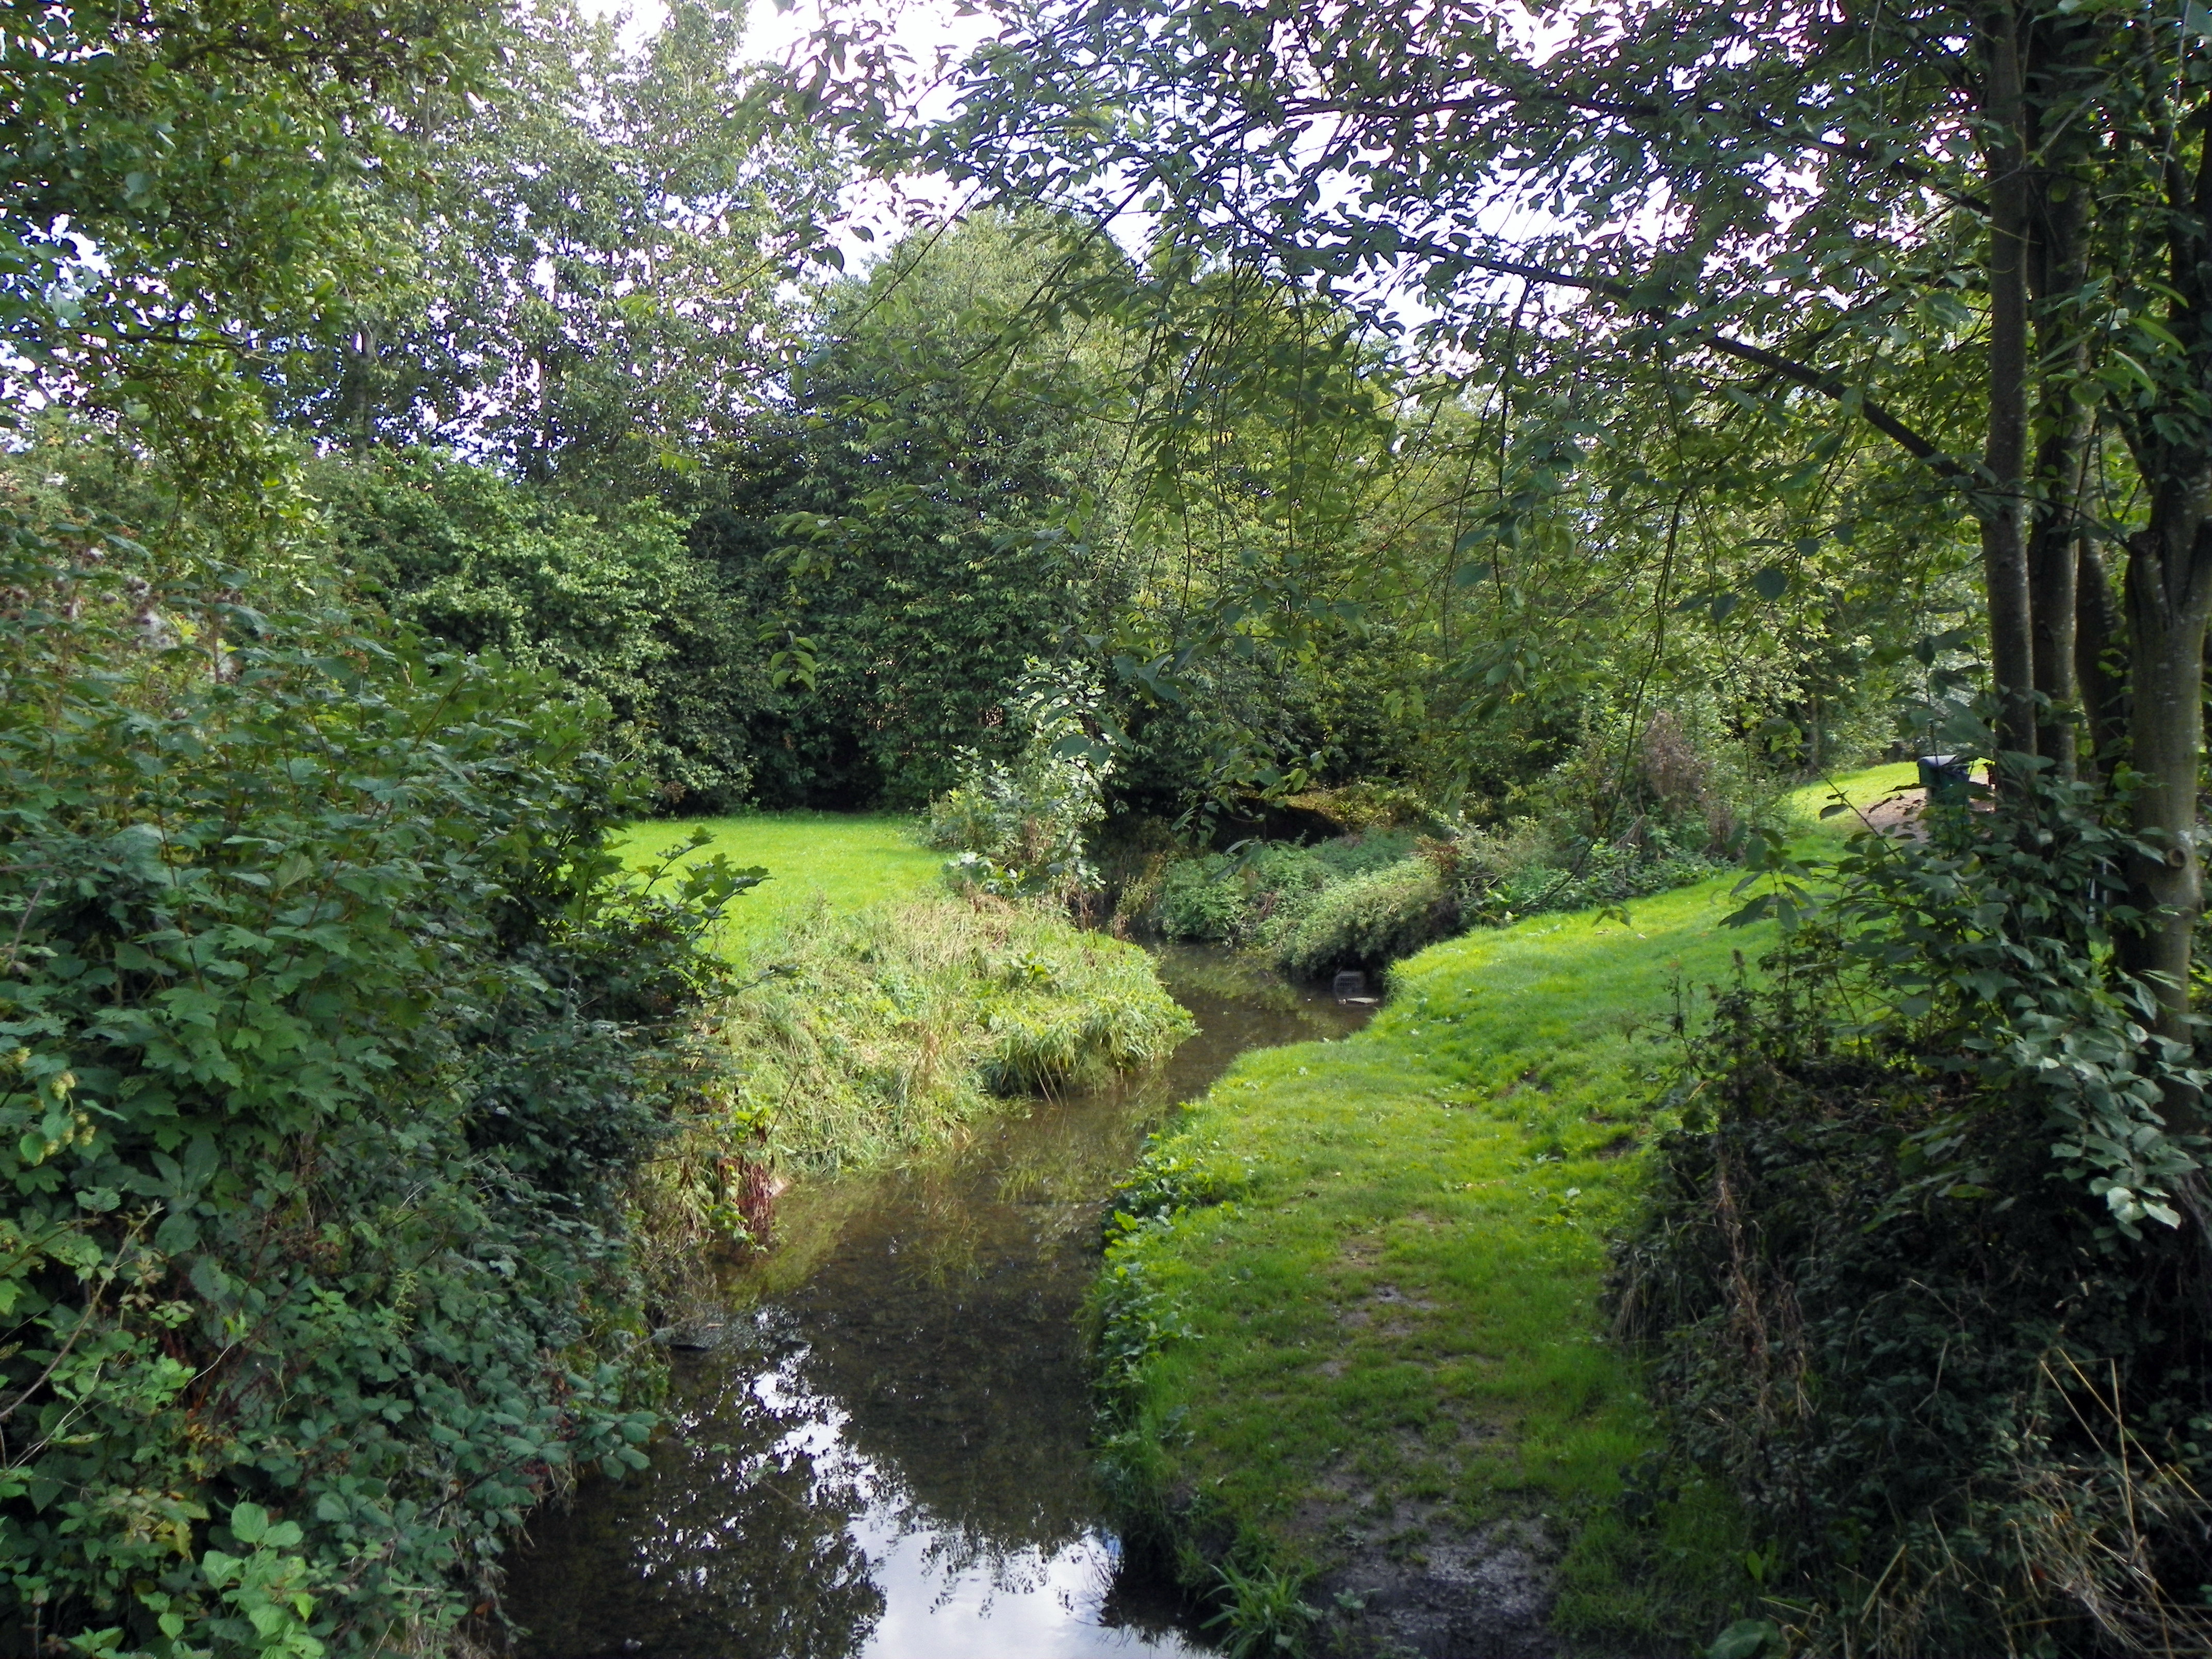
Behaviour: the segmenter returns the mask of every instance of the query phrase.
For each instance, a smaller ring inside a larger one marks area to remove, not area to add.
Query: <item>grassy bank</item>
[[[934,888],[945,856],[920,843],[915,819],[895,815],[787,811],[717,818],[647,821],[625,830],[616,848],[632,866],[653,859],[703,827],[711,838],[701,854],[725,854],[738,866],[766,867],[770,878],[733,906],[719,942],[740,961],[752,957],[768,939],[820,911],[848,912],[881,902],[910,897]]]
[[[771,1234],[775,1194],[787,1182],[877,1164],[945,1143],[1011,1095],[1084,1083],[1164,1058],[1191,1028],[1138,947],[1075,928],[1063,915],[947,892],[937,879],[943,859],[918,843],[908,818],[787,812],[705,821],[713,838],[703,852],[768,868],[771,879],[744,896],[718,943],[741,964],[775,972],[758,979],[720,1008],[707,1040],[732,1051],[736,1087],[702,1101],[633,1192],[656,1279],[673,1287],[689,1284],[689,1265],[715,1239]],[[694,824],[661,822],[633,827],[622,850],[634,866],[685,842]]]
[[[930,895],[846,913],[824,912],[773,939],[773,954],[790,971],[737,1000],[724,1029],[744,1063],[743,1105],[768,1123],[768,1154],[781,1170],[810,1173],[873,1163],[944,1140],[1000,1097],[1089,1082],[1161,1060],[1193,1029],[1189,1018],[1160,986],[1148,957],[1138,947],[1073,927],[1062,915],[995,900]]]
[[[1655,1653],[1701,1644],[1754,1593],[1746,1541],[1717,1494],[1654,1505],[1624,1479],[1656,1440],[1629,1362],[1607,1342],[1601,1304],[1607,1237],[1631,1212],[1677,988],[1722,981],[1765,937],[1726,928],[1730,877],[1633,903],[1626,927],[1589,915],[1547,915],[1441,944],[1393,969],[1394,997],[1368,1030],[1344,1042],[1250,1054],[1148,1154],[1101,1285],[1111,1470],[1129,1507],[1185,1547],[1228,1559],[1247,1635],[1300,1632],[1316,1648],[1514,1652],[1540,1641],[1543,1624],[1594,1650]],[[1901,768],[1849,779],[1846,793],[1863,805],[1901,781]],[[1305,1572],[1322,1575],[1304,1601],[1328,1608],[1326,1632],[1296,1611],[1287,1587]]]

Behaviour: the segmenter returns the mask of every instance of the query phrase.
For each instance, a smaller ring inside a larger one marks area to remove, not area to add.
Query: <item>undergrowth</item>
[[[1188,1017],[1159,985],[1148,957],[1137,946],[1080,929],[1048,908],[981,896],[931,895],[842,914],[823,908],[755,953],[775,974],[730,1001],[723,1034],[739,1069],[734,1104],[765,1125],[763,1155],[786,1171],[816,1172],[872,1164],[939,1142],[1006,1095],[1082,1085],[1164,1058],[1193,1029]]]
[[[605,717],[537,673],[442,651],[321,595],[251,608],[235,577],[197,585],[167,577],[148,550],[110,529],[33,523],[0,517],[0,1630],[24,1651],[264,1656],[434,1650],[497,1599],[496,1559],[531,1506],[586,1466],[637,1467],[650,1424],[646,1281],[630,1247],[628,1183],[721,1064],[696,1019],[726,979],[703,935],[750,878],[715,861],[658,890],[628,879],[605,842],[641,799],[641,779],[606,754]]]
[[[1668,1482],[1698,1474],[1724,1481],[1756,1530],[1761,1584],[1731,1635],[1744,1651],[1883,1655],[1995,1652],[2052,1655],[2203,1653],[2210,1644],[2212,1399],[2195,1139],[2167,1126],[2169,1103],[2201,1089],[2186,1053],[2147,1035],[2149,995],[2116,969],[2111,896],[2136,848],[2081,787],[2021,775],[1987,811],[1939,810],[1924,840],[1893,845],[1869,837],[1826,870],[1793,869],[1765,905],[1794,927],[1759,982],[1723,994],[1674,1090],[1685,1121],[1658,1146],[1650,1207],[1623,1255],[1618,1285],[1621,1328],[1647,1345],[1671,1447],[1644,1483],[1663,1513]]]

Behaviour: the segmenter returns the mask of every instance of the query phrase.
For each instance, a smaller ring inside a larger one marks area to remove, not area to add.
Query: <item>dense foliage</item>
[[[331,605],[253,609],[230,586],[179,586],[117,534],[1,524],[0,868],[10,944],[0,991],[8,1255],[0,1276],[8,1436],[0,1478],[0,1618],[98,1650],[310,1655],[435,1642],[488,1593],[502,1539],[529,1505],[580,1464],[631,1462],[647,1426],[624,1341],[641,1329],[642,1289],[624,1244],[623,1185],[673,1110],[714,1075],[690,1019],[720,978],[701,932],[748,880],[717,862],[664,901],[623,881],[601,842],[634,800],[589,712],[540,673],[441,652]]]
[[[2203,1087],[2187,1050],[2145,1037],[2153,999],[2114,968],[2111,933],[2141,922],[2111,900],[2131,844],[2084,788],[2019,777],[1995,811],[1940,808],[1923,843],[1862,840],[1823,888],[1784,879],[1761,902],[1796,923],[1761,988],[1726,995],[1677,1085],[1684,1126],[1661,1146],[1654,1205],[1626,1253],[1620,1287],[1626,1327],[1656,1343],[1655,1375],[1683,1460],[1727,1481],[1755,1517],[1771,1600],[1759,1612],[1817,1651],[2152,1651],[2204,1640],[2204,1424],[2203,1263],[2181,1222],[2202,1145],[2174,1116]],[[1646,1514],[1665,1492],[1656,1470],[1639,1487]]]
[[[605,700],[622,728],[622,741],[653,775],[658,805],[694,812],[727,810],[747,798],[755,759],[742,731],[743,713],[769,695],[759,670],[754,628],[709,565],[690,554],[678,519],[654,501],[613,500],[588,513],[565,498],[441,453],[383,451],[319,464],[311,475],[348,568],[395,617],[454,647],[550,671],[574,690]]]
[[[1112,434],[1094,418],[1112,351],[1079,329],[1042,330],[1022,313],[1051,263],[1000,220],[984,218],[899,249],[870,276],[830,293],[784,405],[764,412],[728,462],[727,500],[698,519],[691,542],[763,629],[763,677],[781,681],[783,694],[743,714],[763,804],[918,807],[953,784],[961,750],[1004,753],[1023,739],[1006,718],[1030,659],[1072,665],[1126,590],[1112,537]]]

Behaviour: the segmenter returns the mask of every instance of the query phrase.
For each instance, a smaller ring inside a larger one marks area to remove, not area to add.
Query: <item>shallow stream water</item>
[[[1201,1028],[1160,1070],[1119,1086],[1010,1107],[951,1152],[888,1172],[801,1189],[779,1218],[779,1249],[731,1283],[729,1310],[694,1334],[711,1346],[675,1355],[672,1393],[649,1469],[623,1480],[589,1482],[567,1511],[540,1518],[509,1573],[507,1606],[529,1632],[525,1659],[1067,1659],[1205,1652],[1172,1598],[1125,1571],[1091,1477],[1090,1387],[1076,1319],[1094,1274],[1105,1196],[1165,1109],[1202,1091],[1243,1050],[1346,1033],[1367,1012],[1254,973],[1220,952],[1171,949],[1159,958],[1163,980]]]

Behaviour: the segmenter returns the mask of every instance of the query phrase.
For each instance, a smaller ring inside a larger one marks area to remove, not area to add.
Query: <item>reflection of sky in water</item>
[[[1202,1087],[1242,1048],[1344,1031],[1358,1018],[1279,988],[1256,996],[1201,958],[1167,977],[1203,1028],[1164,1070],[1138,1087],[1009,1109],[957,1153],[799,1197],[787,1232],[800,1280],[732,1321],[719,1347],[678,1359],[649,1469],[619,1481],[592,1481],[568,1511],[537,1519],[534,1546],[514,1559],[506,1600],[533,1659],[1082,1659],[1203,1652],[1178,1627],[1175,1607],[1124,1577],[1091,1481],[1090,1370],[1076,1334],[1083,1297],[1097,1271],[1101,1203],[1158,1109]]]
[[[971,1659],[980,1652],[1064,1659],[1129,1654],[1186,1655],[1199,1652],[1171,1631],[1146,1632],[1101,1624],[1120,1561],[1118,1540],[1095,1528],[1056,1547],[1007,1550],[955,1528],[946,1529],[891,1475],[854,1451],[843,1437],[850,1418],[834,1401],[808,1392],[803,1379],[808,1351],[803,1349],[752,1380],[750,1392],[764,1411],[792,1425],[775,1445],[768,1461],[785,1466],[805,1458],[827,1484],[864,1494],[866,1506],[847,1528],[869,1563],[869,1577],[884,1594],[884,1611],[854,1659]]]

